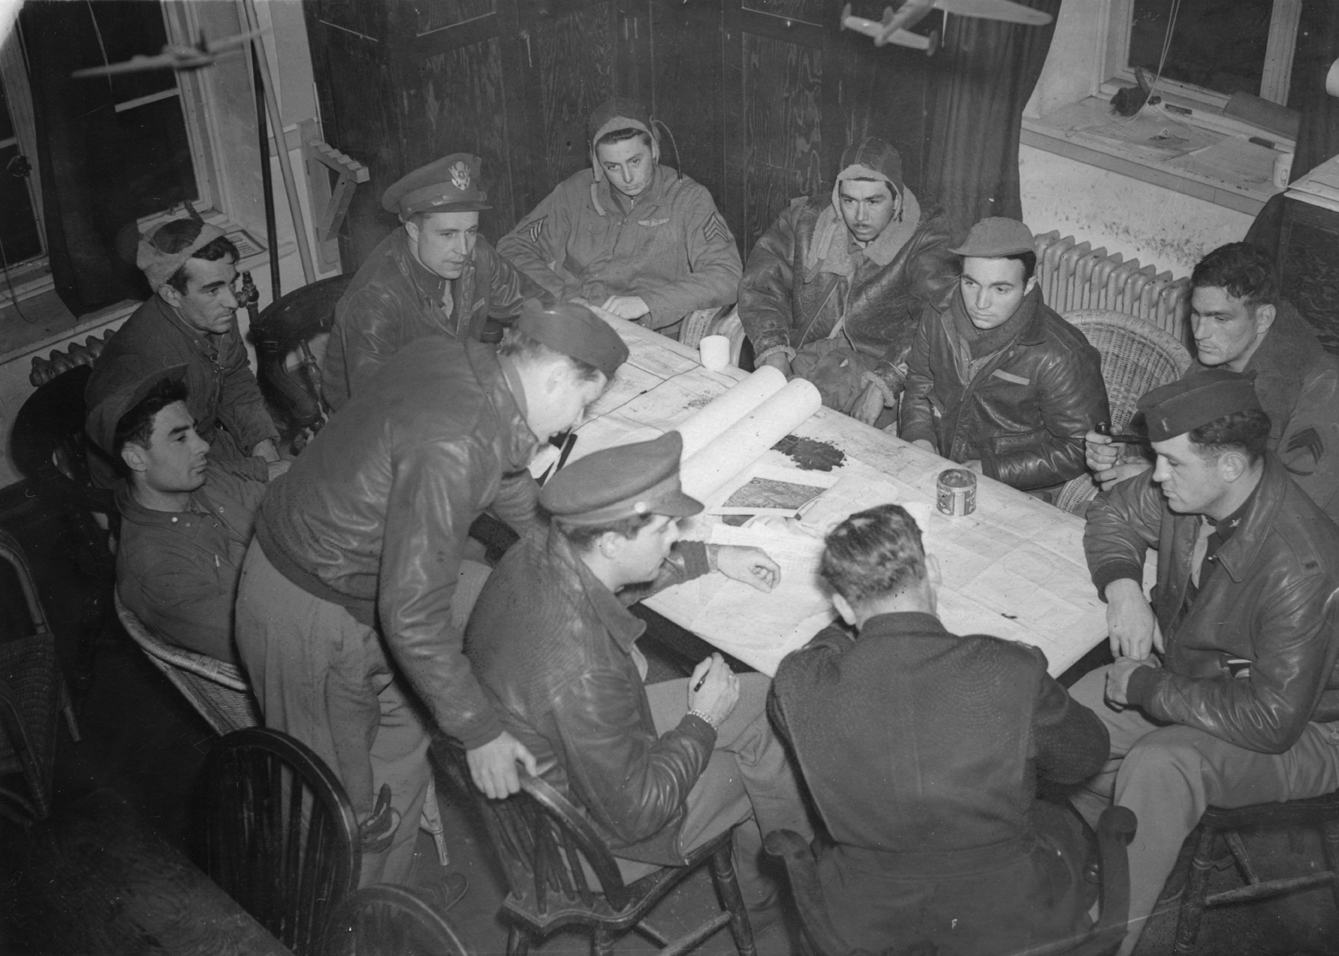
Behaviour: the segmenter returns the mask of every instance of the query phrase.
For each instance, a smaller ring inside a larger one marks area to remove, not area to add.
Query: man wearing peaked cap
[[[1054,501],[1063,483],[1085,472],[1084,435],[1109,416],[1099,353],[1082,334],[1044,303],[1038,283],[1032,233],[1023,222],[1003,217],[987,217],[972,227],[964,243],[952,250],[962,261],[957,287],[945,302],[926,304],[907,363],[907,383],[900,407],[900,438],[1047,501]]]
[[[587,122],[591,166],[564,181],[499,242],[498,250],[554,296],[580,299],[668,335],[674,334],[683,318],[698,310],[715,309],[734,301],[742,268],[734,238],[705,186],[661,163],[661,144],[651,118],[641,103],[616,97],[598,107]]]
[[[750,803],[756,820],[738,828],[736,850],[741,883],[756,930],[779,914],[768,902],[774,889],[757,869],[762,833],[781,827],[811,834],[790,766],[764,714],[768,680],[757,673],[736,677],[718,653],[700,663],[689,679],[644,685],[648,664],[636,644],[646,625],[625,607],[657,590],[715,570],[765,591],[778,584],[779,567],[763,551],[680,541],[680,519],[701,512],[702,505],[682,492],[679,475],[682,438],[674,431],[655,440],[598,451],[559,470],[543,489],[539,503],[553,516],[548,540],[528,540],[507,554],[481,593],[467,629],[467,654],[508,729],[535,755],[541,776],[584,808],[614,850],[629,881],[647,872],[640,863],[675,865],[696,847],[749,816]]]
[[[427,760],[428,734],[418,715],[428,712],[437,728],[463,743],[474,782],[491,797],[503,797],[519,788],[517,760],[535,770],[532,754],[504,727],[500,710],[487,699],[460,648],[466,608],[457,603],[457,583],[474,584],[487,570],[463,559],[470,526],[488,508],[520,533],[541,534],[536,485],[526,469],[537,445],[577,424],[629,354],[616,332],[582,305],[525,302],[500,346],[430,336],[390,358],[310,442],[289,473],[270,487],[256,521],[256,539],[246,557],[236,612],[238,649],[268,724],[300,739],[336,769],[362,822],[378,817],[375,797],[386,784],[398,819],[388,847],[364,848],[363,882],[406,882],[410,872],[417,825],[430,776]]]
[[[812,382],[822,392],[824,404],[871,424],[889,424],[904,383],[906,359],[923,305],[941,299],[954,282],[954,262],[948,252],[950,228],[943,210],[906,187],[899,152],[879,137],[867,137],[846,147],[832,190],[794,201],[753,248],[739,290],[739,317],[755,349],[757,365],[768,364]]]
[[[1139,831],[1130,847],[1131,925],[1120,953],[1132,951],[1183,844],[1207,805],[1230,807],[1318,795],[1339,789],[1339,594],[1339,530],[1297,485],[1268,446],[1271,425],[1253,386],[1253,377],[1225,369],[1194,371],[1140,399],[1156,460],[1154,469],[1122,482],[1095,500],[1088,513],[1084,548],[1095,585],[1105,602],[1115,663],[1085,675],[1072,689],[1073,698],[1095,711],[1111,733],[1111,758],[1103,772],[1088,780],[1074,803],[1091,823],[1111,800],[1136,812]],[[1142,593],[1143,563],[1150,547],[1158,550],[1158,580],[1152,607]]]
[[[499,330],[490,318],[506,325],[515,317],[524,299],[545,294],[478,235],[480,211],[491,209],[481,176],[481,158],[467,153],[454,153],[409,173],[384,191],[382,206],[403,224],[383,240],[360,267],[336,307],[336,318],[322,365],[322,391],[331,408],[338,409],[390,356],[411,342],[430,335],[497,341]]]

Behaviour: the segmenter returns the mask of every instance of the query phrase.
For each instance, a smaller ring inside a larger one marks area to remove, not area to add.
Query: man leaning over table
[[[780,662],[769,705],[775,727],[789,744],[833,842],[818,851],[817,868],[827,913],[839,937],[864,954],[943,949],[960,955],[1010,953],[1086,931],[1093,890],[1081,876],[1088,855],[1080,821],[1071,811],[1035,798],[1037,778],[1076,784],[1102,767],[1109,741],[1101,722],[1048,675],[1045,655],[1035,647],[986,635],[948,633],[937,616],[940,566],[933,555],[925,555],[921,531],[903,508],[889,504],[851,515],[827,536],[820,569],[848,628],[832,625]]]
[[[904,383],[906,357],[913,342],[920,312],[926,303],[941,300],[954,283],[955,274],[947,218],[939,206],[913,193],[904,183],[899,152],[881,138],[868,137],[847,146],[831,191],[795,200],[753,247],[739,289],[739,317],[756,351],[756,362],[811,381],[822,392],[824,404],[869,424],[891,419]]]
[[[625,607],[661,589],[715,571],[768,592],[779,583],[779,568],[762,550],[679,541],[681,518],[701,512],[703,505],[682,492],[678,473],[683,440],[676,431],[657,439],[596,452],[559,471],[541,491],[540,505],[553,516],[547,541],[529,540],[510,550],[484,587],[467,628],[467,654],[508,730],[534,754],[540,776],[584,807],[620,859],[629,880],[647,871],[632,862],[673,865],[698,846],[753,815],[737,832],[736,865],[755,931],[780,917],[778,888],[758,870],[762,832],[784,827],[812,836],[789,763],[764,714],[768,680],[759,673],[736,677],[718,653],[699,663],[690,678],[645,685],[648,663],[636,643],[646,626]]]
[[[323,429],[265,496],[243,569],[236,611],[236,642],[267,725],[294,735],[336,769],[363,824],[379,816],[373,797],[387,784],[395,820],[389,846],[363,852],[363,883],[407,881],[428,777],[428,733],[419,712],[465,745],[473,781],[492,798],[518,790],[517,760],[533,767],[530,751],[506,730],[464,657],[455,607],[462,552],[471,524],[488,507],[520,533],[540,533],[535,482],[526,469],[537,443],[573,427],[629,354],[619,336],[585,307],[568,304],[545,309],[529,301],[500,347],[433,336],[395,355]]]
[[[680,321],[694,311],[727,305],[735,300],[742,267],[735,240],[707,189],[686,175],[661,163],[661,145],[647,110],[637,101],[615,97],[594,110],[588,122],[591,169],[580,171],[563,182],[499,241],[498,250],[550,294],[567,299],[578,299],[665,334],[673,334]]]
[[[1036,261],[1031,230],[1017,220],[993,216],[974,224],[965,242],[952,251],[961,257],[961,274],[956,291],[941,306],[931,302],[924,309],[908,361],[907,383],[900,410],[900,437],[1019,489],[1051,501],[1063,482],[1084,473],[1084,434],[1110,416],[1099,354],[1082,333],[1045,305],[1035,272]]]
[[[1266,449],[1271,426],[1248,375],[1215,368],[1197,372],[1147,393],[1139,402],[1157,458],[1154,470],[1120,483],[1094,501],[1087,515],[1085,550],[1093,581],[1105,602],[1115,663],[1087,674],[1072,689],[1073,698],[1094,710],[1111,733],[1111,758],[1073,802],[1091,823],[1111,800],[1136,812],[1139,829],[1129,849],[1131,887],[1130,929],[1119,952],[1131,953],[1177,859],[1178,851],[1208,805],[1231,807],[1314,796],[1339,789],[1339,608],[1339,530],[1299,488],[1276,455]],[[1158,580],[1152,607],[1142,593],[1143,564],[1150,547],[1158,550]]]
[[[1291,478],[1333,519],[1339,519],[1339,359],[1327,352],[1308,323],[1291,303],[1281,297],[1277,268],[1270,254],[1248,243],[1232,243],[1213,250],[1193,269],[1190,316],[1199,367],[1254,373],[1257,394],[1271,422],[1268,448],[1279,455]],[[1090,431],[1087,438],[1087,464],[1103,488],[1153,467],[1138,451],[1112,443],[1109,438]]]

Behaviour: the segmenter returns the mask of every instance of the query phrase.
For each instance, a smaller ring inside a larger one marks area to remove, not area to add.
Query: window
[[[1111,14],[1105,77],[1126,85],[1134,82],[1134,66],[1142,67],[1150,76],[1158,71],[1170,24],[1175,16],[1159,86],[1163,89],[1220,105],[1240,90],[1286,106],[1302,0],[1111,0]]]

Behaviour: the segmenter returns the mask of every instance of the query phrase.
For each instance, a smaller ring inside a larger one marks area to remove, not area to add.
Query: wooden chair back
[[[209,875],[263,926],[298,956],[319,956],[326,927],[332,910],[357,888],[361,863],[361,845],[356,816],[338,778],[311,749],[285,734],[269,728],[251,728],[228,734],[215,746],[206,763],[203,780],[206,809],[205,838],[205,868]]]
[[[346,897],[333,913],[327,928],[324,952],[325,956],[474,956],[454,926],[417,893],[406,887],[387,884],[379,884],[364,888]]]

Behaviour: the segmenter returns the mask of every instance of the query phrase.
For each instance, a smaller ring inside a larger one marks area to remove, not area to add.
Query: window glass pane
[[[1226,94],[1243,91],[1259,95],[1274,0],[1182,0],[1162,73],[1164,77]],[[1152,75],[1158,70],[1168,26],[1173,0],[1134,0],[1128,65],[1142,67]]]

